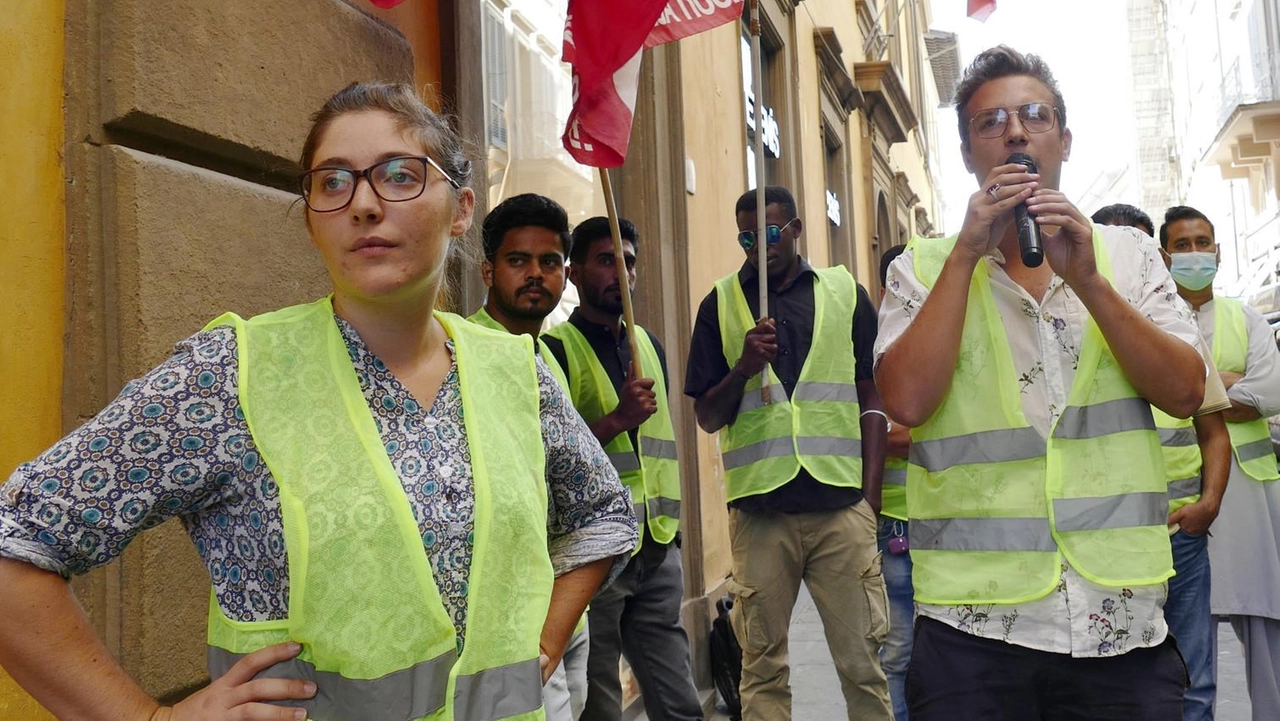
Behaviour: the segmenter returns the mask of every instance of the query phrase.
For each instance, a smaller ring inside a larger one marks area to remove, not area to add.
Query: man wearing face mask
[[[1170,270],[1181,296],[1193,307],[1202,334],[1210,345],[1232,406],[1225,414],[1233,448],[1230,477],[1209,547],[1212,576],[1211,605],[1213,613],[1228,616],[1244,647],[1249,691],[1255,720],[1280,718],[1280,639],[1280,546],[1275,537],[1280,525],[1280,486],[1270,482],[1280,478],[1271,447],[1266,417],[1280,413],[1280,357],[1267,324],[1258,312],[1234,299],[1214,297],[1212,284],[1220,257],[1212,223],[1202,212],[1183,205],[1168,209],[1160,233],[1160,243],[1170,260]]]

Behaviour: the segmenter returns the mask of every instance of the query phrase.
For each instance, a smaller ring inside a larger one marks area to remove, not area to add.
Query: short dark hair
[[[1150,217],[1142,210],[1132,205],[1121,203],[1117,203],[1101,207],[1090,217],[1095,224],[1136,227],[1144,230],[1148,235],[1153,236],[1156,228]]]
[[[568,216],[564,208],[552,199],[534,193],[525,193],[508,198],[493,208],[485,218],[482,227],[482,245],[485,256],[490,262],[494,261],[507,233],[513,229],[530,226],[544,228],[558,234],[566,257],[570,254],[573,244],[573,239],[569,232]]]
[[[887,284],[887,273],[891,263],[905,251],[906,245],[897,245],[888,249],[882,254],[879,267],[879,272],[880,282],[882,287]]]
[[[612,238],[612,233],[608,217],[603,216],[596,216],[583,221],[574,228],[572,234],[571,263],[585,263],[590,245],[602,238]],[[631,242],[634,248],[639,249],[639,234],[635,225],[627,219],[619,218],[620,235],[623,239]]]
[[[765,205],[777,204],[781,206],[788,221],[798,216],[797,204],[792,194],[787,188],[780,186],[765,186]],[[749,212],[757,211],[757,189],[752,189],[739,197],[735,206],[735,217],[738,213]]]
[[[1051,93],[1058,116],[1060,133],[1067,125],[1067,115],[1065,101],[1056,81],[1048,66],[1039,56],[1032,54],[1025,55],[1003,44],[989,49],[977,55],[966,69],[955,93],[955,104],[962,147],[969,146],[969,125],[971,118],[967,104],[981,86],[993,80],[1011,76],[1029,76],[1044,84]]]
[[[1216,234],[1213,224],[1201,211],[1189,206],[1174,206],[1167,209],[1164,217],[1164,221],[1159,230],[1159,238],[1161,247],[1167,250],[1168,234],[1168,227],[1171,223],[1183,220],[1202,220],[1209,225],[1211,235],[1216,240]]]

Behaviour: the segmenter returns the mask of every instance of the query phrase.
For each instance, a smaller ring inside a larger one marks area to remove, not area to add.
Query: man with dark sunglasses
[[[791,192],[773,185],[765,190],[768,308],[758,308],[757,196],[754,190],[742,195],[735,208],[739,244],[747,257],[738,271],[718,281],[699,308],[688,360],[685,393],[694,399],[698,424],[709,433],[719,432],[730,517],[735,632],[743,649],[741,690],[744,721],[784,721],[791,717],[787,641],[789,623],[801,580],[805,581],[819,611],[844,694],[849,719],[891,719],[887,683],[876,656],[888,630],[885,590],[876,543],[876,513],[879,508],[887,423],[872,379],[871,354],[876,336],[876,312],[868,295],[844,267],[814,269],[798,252],[796,242],[804,228]]]

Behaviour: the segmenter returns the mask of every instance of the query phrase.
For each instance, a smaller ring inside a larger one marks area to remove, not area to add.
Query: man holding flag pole
[[[734,631],[743,650],[741,693],[745,721],[784,721],[791,717],[788,646],[789,623],[801,581],[807,585],[818,608],[843,692],[848,719],[891,719],[887,682],[876,655],[887,634],[887,602],[875,536],[887,423],[872,376],[871,356],[876,334],[875,310],[868,296],[844,267],[814,269],[796,250],[804,226],[790,190],[764,182],[762,133],[756,133],[757,188],[740,196],[734,210],[739,242],[747,258],[740,270],[719,280],[699,308],[688,360],[684,393],[694,399],[699,426],[720,436],[730,520]],[[758,129],[762,128],[758,8],[753,0],[751,25]]]
[[[735,610],[734,629],[744,649],[743,690],[744,718],[771,721],[790,719],[790,695],[786,654],[786,626],[791,614],[785,593],[753,594],[778,580],[807,581],[822,612],[851,719],[890,719],[887,685],[875,655],[887,629],[883,581],[876,552],[875,519],[883,461],[885,427],[868,362],[853,371],[855,308],[863,311],[857,360],[869,359],[876,329],[871,303],[845,269],[823,269],[821,283],[794,250],[801,225],[788,191],[770,187],[776,197],[767,197],[762,134],[756,134],[757,190],[740,198],[736,214],[741,234],[760,241],[743,247],[754,260],[757,316],[770,325],[770,277],[782,265],[780,296],[792,289],[787,307],[807,311],[809,333],[787,359],[785,381],[779,382],[769,364],[779,347],[755,349],[764,362],[723,373],[737,391],[728,414],[712,412],[713,399],[698,397],[698,420],[705,430],[723,429],[739,441],[787,426],[787,441],[792,441],[793,420],[814,433],[787,444],[785,457],[745,461],[725,476],[731,500],[737,495],[751,509],[735,509],[734,571],[739,607]],[[600,167],[607,199],[612,195],[605,168],[620,165],[625,157],[641,59],[636,30],[661,22],[644,43],[650,47],[739,18],[738,0],[713,0],[717,18],[692,18],[686,1],[611,2],[570,0],[564,59],[574,65],[575,102],[564,137],[565,147],[580,163]],[[759,0],[750,0],[751,44],[756,98],[762,97]],[[798,549],[799,558],[786,556],[790,531],[823,537],[822,551]],[[828,334],[815,327],[815,303],[830,305]],[[741,406],[759,409],[748,414],[777,422],[753,423],[735,412]],[[744,347],[741,333],[734,348],[722,343],[721,362]],[[834,390],[834,397],[805,397],[808,390]],[[743,373],[754,377],[754,390],[744,394]],[[756,104],[756,127],[763,127],[762,105]],[[621,258],[621,241],[614,222],[614,243]],[[768,563],[748,562],[759,553],[769,556]],[[759,576],[755,588],[737,582]],[[629,304],[623,301],[627,325],[632,325]],[[764,604],[765,596],[776,597],[777,604]],[[728,416],[720,423],[711,422],[711,416]],[[779,575],[766,580],[770,567]]]
[[[619,221],[608,170],[625,161],[636,99],[643,48],[673,41],[739,18],[741,0],[714,0],[701,6],[681,0],[569,0],[563,58],[573,66],[574,102],[563,138],[564,147],[577,162],[598,168],[606,202],[613,254],[599,252],[601,217],[583,223],[573,232],[584,245],[575,251],[570,275],[583,292],[584,306],[567,322],[550,333],[558,341],[551,350],[565,362],[574,403],[597,433],[633,494],[633,505],[645,531],[643,547],[613,586],[597,596],[592,612],[587,704],[582,721],[619,721],[622,716],[622,690],[616,667],[618,650],[624,652],[639,682],[647,716],[653,721],[689,721],[702,718],[702,709],[689,671],[689,647],[678,617],[684,589],[678,551],[679,471],[666,394],[666,367],[655,338],[635,324],[630,285],[622,274],[634,267],[637,233],[633,225]],[[627,399],[640,399],[644,413],[627,413]],[[616,284],[619,303],[615,308],[610,296]],[[620,335],[628,344],[617,348]]]

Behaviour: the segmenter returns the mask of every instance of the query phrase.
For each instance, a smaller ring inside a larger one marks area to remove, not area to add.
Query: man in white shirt
[[[1280,412],[1280,356],[1267,323],[1256,310],[1231,298],[1215,298],[1212,283],[1216,274],[1219,251],[1211,221],[1197,209],[1179,205],[1168,209],[1159,233],[1161,246],[1168,254],[1179,293],[1192,307],[1201,332],[1209,344],[1232,406],[1224,412],[1233,448],[1229,480],[1208,548],[1212,578],[1211,612],[1228,616],[1244,648],[1253,719],[1257,721],[1280,719],[1280,582],[1280,485],[1266,418]]]
[[[890,269],[876,349],[876,378],[890,416],[913,428],[907,500],[918,617],[907,695],[912,721],[1065,718],[1180,721],[1186,671],[1161,615],[1167,580],[1173,573],[1167,527],[1167,486],[1150,404],[1183,419],[1198,409],[1204,394],[1205,366],[1194,346],[1198,333],[1151,239],[1132,229],[1095,226],[1056,188],[1071,146],[1064,101],[1046,64],[1002,45],[978,54],[956,91],[962,158],[978,182],[958,237],[915,241]],[[1023,263],[1014,210],[1023,203],[1041,232],[1045,265]],[[1009,159],[1013,152],[1030,155],[1039,173]]]

